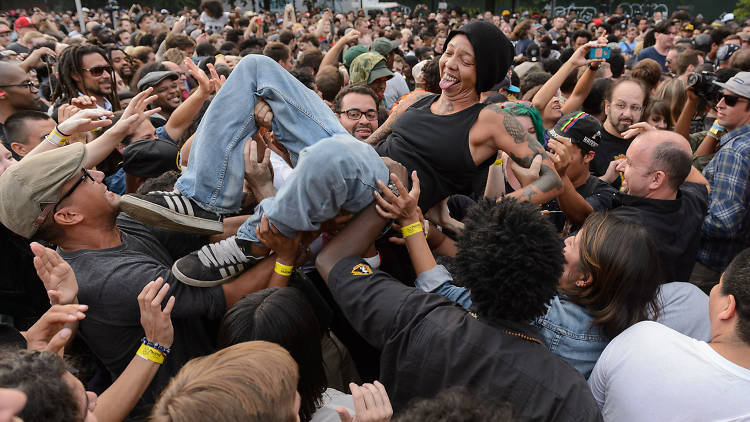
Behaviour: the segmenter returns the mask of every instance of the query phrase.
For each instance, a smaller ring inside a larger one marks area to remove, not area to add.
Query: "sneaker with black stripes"
[[[163,228],[187,233],[204,234],[218,234],[223,233],[223,224],[221,215],[203,209],[189,198],[177,192],[152,191],[147,194],[131,194],[123,195],[120,199],[120,210],[141,222]]]
[[[235,235],[218,242],[206,245],[199,249],[175,261],[172,268],[173,275],[180,281],[186,284],[197,287],[212,287],[228,281],[254,265],[263,257],[258,258],[246,255],[238,242],[249,243],[250,242],[237,239]]]

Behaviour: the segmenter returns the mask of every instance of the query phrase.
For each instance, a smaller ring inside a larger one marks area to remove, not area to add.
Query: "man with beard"
[[[29,75],[17,65],[4,62],[0,62],[0,138],[8,150],[11,150],[6,138],[4,124],[7,119],[13,114],[19,111],[28,110],[40,110],[42,104],[38,95],[38,89],[31,81]]]
[[[114,70],[106,55],[105,51],[98,47],[89,45],[79,45],[66,48],[60,55],[58,59],[58,66],[59,80],[52,95],[56,107],[63,103],[69,103],[71,99],[85,95],[94,97],[97,108],[109,111],[115,111],[119,109],[119,102],[115,91]],[[53,113],[53,117],[56,118],[56,109]]]
[[[134,75],[134,70],[131,64],[130,58],[122,49],[118,48],[112,48],[109,52],[110,56],[110,60],[115,71],[116,71],[126,84],[129,84]]]
[[[151,117],[151,122],[156,127],[164,126],[173,112],[182,102],[181,90],[178,83],[179,75],[175,72],[167,71],[148,72],[138,83],[138,91],[141,92],[150,87],[154,87],[154,93],[158,99],[153,103],[153,107],[161,107],[161,111]]]
[[[605,113],[607,117],[603,126],[604,130],[595,156],[591,163],[591,172],[596,176],[604,176],[603,179],[619,189],[621,185],[621,180],[615,168],[616,164],[612,162],[623,158],[633,138],[626,139],[622,137],[622,133],[628,130],[631,125],[640,121],[642,116],[645,102],[647,98],[646,88],[639,80],[628,77],[621,77],[611,85],[605,97]]]
[[[337,115],[340,123],[350,134],[359,140],[363,141],[371,135],[378,127],[378,117],[377,96],[373,90],[364,85],[358,84],[345,87],[339,92],[334,100],[334,111]]]

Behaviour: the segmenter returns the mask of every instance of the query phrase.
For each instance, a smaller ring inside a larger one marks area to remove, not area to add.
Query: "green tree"
[[[750,18],[750,0],[738,0],[736,7],[737,7],[734,11],[735,19],[739,21],[745,19]]]

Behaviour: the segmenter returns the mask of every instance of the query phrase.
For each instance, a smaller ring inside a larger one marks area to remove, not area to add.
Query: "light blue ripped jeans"
[[[286,237],[293,237],[297,231],[316,231],[321,223],[333,217],[342,209],[353,213],[361,210],[373,200],[372,192],[378,179],[387,182],[389,170],[372,147],[355,139],[343,128],[330,108],[312,91],[307,88],[272,59],[265,56],[252,54],[242,59],[210,104],[198,128],[191,147],[188,166],[175,184],[176,189],[205,209],[221,214],[235,213],[240,209],[244,177],[244,163],[243,150],[245,142],[258,131],[253,115],[257,96],[268,102],[273,112],[272,128],[275,136],[288,150],[295,168],[275,197],[264,199],[256,211],[238,230],[238,238],[258,242],[255,231],[263,213]]]

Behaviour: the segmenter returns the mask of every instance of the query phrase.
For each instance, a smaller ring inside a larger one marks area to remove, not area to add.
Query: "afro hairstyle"
[[[545,313],[545,305],[556,295],[558,281],[563,271],[564,260],[562,243],[553,224],[547,217],[540,214],[534,204],[507,198],[500,202],[484,199],[472,207],[463,221],[465,228],[457,240],[456,270],[458,282],[469,289],[474,309],[480,318],[492,321],[507,320],[518,322],[528,322]]]

